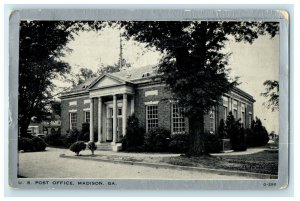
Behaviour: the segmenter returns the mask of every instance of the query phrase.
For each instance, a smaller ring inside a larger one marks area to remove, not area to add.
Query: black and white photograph
[[[51,180],[61,181],[59,184],[74,185],[87,188],[91,186],[117,186],[119,180],[176,181],[225,181],[266,180],[265,186],[276,188],[279,172],[279,149],[282,136],[286,137],[289,133],[280,132],[279,93],[280,83],[280,39],[281,33],[279,20],[204,20],[198,19],[188,20],[50,20],[22,19],[19,22],[18,90],[16,150],[17,154],[17,179],[21,185],[23,179],[36,179],[32,184],[57,184]]]

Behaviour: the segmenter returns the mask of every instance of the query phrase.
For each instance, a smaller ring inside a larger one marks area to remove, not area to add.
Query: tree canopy
[[[162,78],[166,83],[173,93],[174,97],[179,100],[181,105],[185,107],[185,112],[189,115],[197,115],[201,112],[208,112],[211,108],[217,104],[222,94],[226,93],[237,84],[235,80],[230,80],[227,68],[226,69],[229,54],[222,52],[222,50],[225,46],[225,42],[228,41],[230,36],[233,36],[237,42],[245,42],[252,43],[261,34],[268,33],[273,38],[278,31],[278,27],[277,23],[248,22],[204,21],[159,21],[131,22],[120,22],[126,31],[125,33],[127,37],[132,37],[136,40],[147,44],[166,54],[159,66],[159,72],[161,72]]]
[[[69,65],[61,60],[60,59],[65,53],[65,45],[74,38],[74,34],[81,30],[100,29],[105,25],[101,22],[91,22],[57,21],[20,21],[20,28],[19,51],[19,98],[18,102],[19,108],[18,118],[21,136],[27,136],[27,129],[33,116],[39,117],[47,112],[46,107],[52,98],[51,92],[54,86],[53,85],[52,80],[59,75],[63,76],[71,70]]]
[[[125,35],[132,37],[137,41],[145,43],[149,46],[154,47],[165,55],[159,66],[159,71],[163,80],[167,85],[173,94],[174,98],[178,100],[180,105],[184,107],[186,115],[190,117],[189,127],[190,125],[191,138],[190,155],[197,155],[205,153],[203,143],[202,134],[204,131],[204,121],[203,117],[210,109],[218,104],[222,95],[230,90],[237,84],[236,80],[231,80],[228,75],[227,63],[229,55],[223,52],[226,43],[232,35],[237,42],[246,42],[251,43],[262,34],[269,34],[273,38],[278,31],[278,23],[249,22],[205,21],[130,21],[128,22],[121,22],[122,27],[126,30]]]
[[[279,82],[275,80],[267,80],[263,83],[266,88],[266,91],[260,94],[263,96],[267,98],[269,100],[265,103],[264,104],[268,107],[266,108],[271,108],[272,111],[279,110]]]

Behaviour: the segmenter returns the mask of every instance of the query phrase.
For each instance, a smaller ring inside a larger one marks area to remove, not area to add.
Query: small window
[[[70,129],[78,128],[77,127],[77,113],[70,113]]]
[[[172,133],[174,134],[181,133],[185,132],[185,121],[183,113],[183,108],[181,107],[177,104],[172,104]]]
[[[146,108],[146,130],[148,131],[150,130],[158,127],[158,106],[156,105],[147,105]]]

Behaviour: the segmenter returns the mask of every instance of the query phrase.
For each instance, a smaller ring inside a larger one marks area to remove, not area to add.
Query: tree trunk
[[[20,130],[20,137],[30,137],[28,133],[27,132],[30,122],[30,118],[22,117],[24,118],[20,118],[18,124],[19,122]]]
[[[205,147],[205,143],[204,124],[204,112],[203,112],[200,114],[194,115],[189,118],[189,131],[190,135],[189,144],[189,148],[187,154],[187,156],[201,156],[206,154]]]

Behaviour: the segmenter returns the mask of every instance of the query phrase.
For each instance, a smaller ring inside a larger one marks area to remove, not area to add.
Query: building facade
[[[152,78],[157,75],[155,66],[147,66],[145,67],[127,70],[111,74],[106,74],[99,77],[90,79],[61,96],[61,132],[65,133],[70,129],[76,128],[81,129],[82,123],[86,122],[90,124],[90,141],[94,141],[95,133],[98,137],[97,143],[101,143],[110,142],[114,150],[119,150],[122,137],[126,135],[126,128],[128,116],[134,113],[139,120],[141,126],[148,130],[159,127],[163,127],[171,131],[172,134],[184,133],[188,133],[188,127],[189,120],[182,115],[182,110],[172,98],[170,92],[163,83],[156,81]],[[240,118],[242,123],[245,128],[250,127],[253,116],[253,104],[255,101],[252,96],[235,87],[231,92],[223,96],[219,106],[210,111],[204,118],[205,130],[215,134],[221,119],[225,119],[231,110],[236,119]]]

